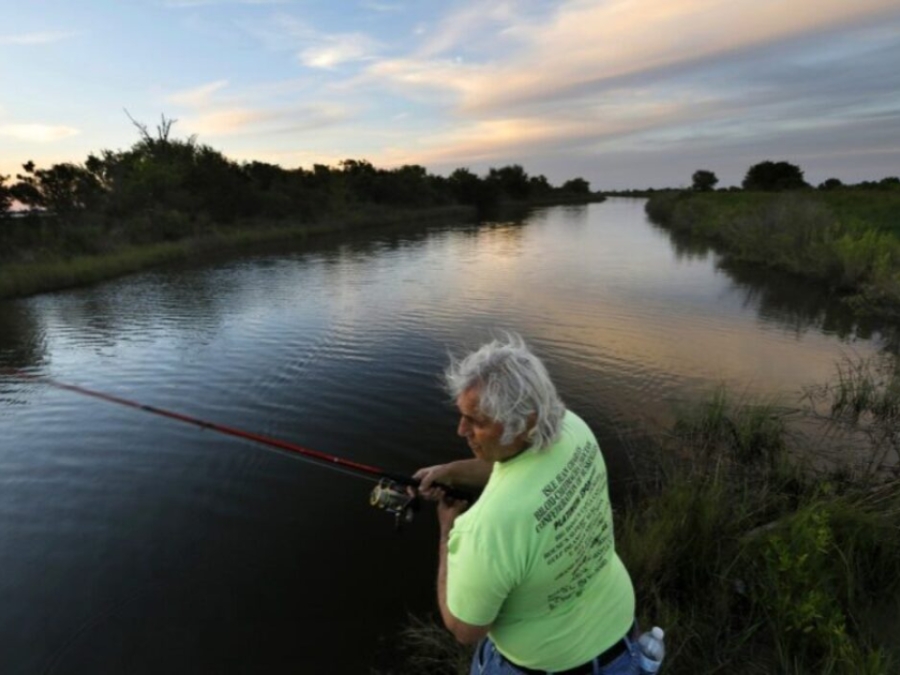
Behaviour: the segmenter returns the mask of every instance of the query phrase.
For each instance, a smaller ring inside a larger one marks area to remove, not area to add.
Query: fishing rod
[[[215,423],[185,414],[149,405],[85,387],[19,371],[1,371],[6,375],[42,384],[59,389],[99,399],[111,403],[136,409],[226,435],[252,441],[262,445],[293,453],[322,463],[330,468],[346,470],[377,483],[370,496],[370,504],[395,516],[395,526],[399,529],[401,523],[410,523],[419,507],[418,497],[414,489],[412,495],[407,488],[417,488],[420,481],[412,477],[387,471],[381,468],[342,458],[285,441],[226,425]],[[449,498],[472,501],[472,496],[468,493],[445,485],[434,484],[442,489]]]

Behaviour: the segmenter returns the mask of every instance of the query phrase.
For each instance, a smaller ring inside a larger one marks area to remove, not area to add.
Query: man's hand
[[[476,459],[459,460],[443,464],[426,467],[416,471],[413,477],[421,482],[418,487],[418,494],[431,501],[436,501],[444,497],[435,488],[435,484],[462,490],[466,492],[478,492],[484,488],[488,481],[493,467],[492,463]]]
[[[457,517],[469,508],[469,504],[467,501],[454,499],[446,496],[440,488],[433,489],[440,494],[440,500],[437,505],[437,514],[442,538],[448,537],[450,532]]]
[[[419,481],[418,492],[421,496],[430,501],[438,501],[444,497],[443,490],[433,486],[434,482],[449,486],[453,483],[453,464],[441,464],[420,469],[412,476]]]

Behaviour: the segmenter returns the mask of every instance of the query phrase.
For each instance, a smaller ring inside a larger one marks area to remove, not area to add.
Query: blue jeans
[[[521,675],[522,671],[504,657],[496,648],[492,641],[486,637],[479,644],[474,655],[470,669],[470,675]],[[626,637],[625,639],[629,649],[607,665],[602,667],[594,664],[593,675],[639,675],[640,670],[637,643]]]

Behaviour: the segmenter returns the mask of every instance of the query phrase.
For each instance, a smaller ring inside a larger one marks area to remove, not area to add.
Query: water
[[[594,427],[608,456],[614,487],[627,477],[637,436],[720,384],[747,394],[776,394],[793,401],[803,386],[826,381],[842,354],[871,354],[886,344],[874,327],[856,324],[836,305],[792,280],[719,269],[715,256],[675,242],[645,220],[642,201],[620,199],[597,205],[540,209],[521,221],[363,234],[294,251],[274,250],[155,271],[84,289],[0,304],[0,366],[20,368],[400,472],[468,455],[466,445],[454,435],[456,420],[438,381],[449,351],[478,346],[494,329],[517,329],[544,357],[566,402]],[[367,505],[371,484],[271,450],[126,408],[0,375],[0,673],[361,672],[387,649],[409,610],[422,615],[435,609],[436,529],[430,512],[398,535],[387,517]]]

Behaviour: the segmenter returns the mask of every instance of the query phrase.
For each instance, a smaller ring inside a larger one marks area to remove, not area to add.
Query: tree
[[[503,192],[510,198],[516,200],[526,200],[530,195],[530,187],[528,174],[524,170],[522,166],[517,164],[502,167],[498,169],[491,168],[487,178],[488,182],[496,183],[502,192]]]
[[[817,187],[821,190],[829,191],[830,190],[834,190],[843,187],[843,183],[837,178],[832,177],[827,179]]]
[[[467,168],[458,168],[451,173],[448,179],[448,185],[451,193],[455,199],[461,203],[475,206],[484,209],[493,207],[499,199],[500,189],[496,182],[483,180]]]
[[[413,206],[426,206],[434,203],[435,196],[425,167],[418,165],[404,165],[398,168],[388,171],[379,171],[377,189],[374,196],[376,202],[398,205]]]
[[[55,164],[49,169],[37,169],[32,161],[28,161],[23,167],[25,174],[17,174],[18,182],[10,188],[11,197],[32,208],[46,209],[56,216],[67,218],[84,209],[96,207],[104,192],[102,187],[94,175],[86,169],[70,163]]]
[[[702,169],[696,171],[692,177],[692,190],[697,191],[704,192],[713,190],[715,185],[718,183],[718,179],[714,172]]]
[[[3,184],[8,180],[7,176],[0,175],[0,218],[6,217],[12,205],[12,194],[9,188]]]
[[[589,181],[579,177],[566,181],[562,186],[562,191],[574,194],[585,195],[590,194],[590,185]]]
[[[753,166],[749,169],[742,183],[745,190],[776,191],[800,189],[808,187],[803,177],[803,171],[797,166],[783,161],[779,162],[765,161]]]
[[[545,175],[540,175],[538,176],[532,176],[529,180],[529,191],[532,197],[544,196],[552,192],[553,189]]]

